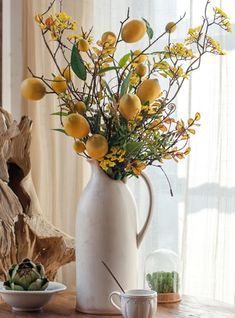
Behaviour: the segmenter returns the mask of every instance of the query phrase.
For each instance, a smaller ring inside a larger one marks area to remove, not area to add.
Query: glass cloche
[[[158,293],[158,303],[166,303],[177,302],[181,300],[179,288],[180,288],[179,262],[177,254],[170,250],[164,249],[158,249],[147,256],[145,263],[145,288],[150,288]]]

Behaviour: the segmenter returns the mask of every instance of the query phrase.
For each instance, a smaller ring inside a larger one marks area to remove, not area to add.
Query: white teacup
[[[124,293],[121,293],[117,291],[112,292],[109,296],[109,298],[113,306],[119,310],[125,318],[154,318],[157,308],[157,294],[155,291],[142,289],[137,289],[135,290],[129,290]],[[121,306],[117,305],[114,301],[112,296],[116,295],[120,298],[120,302]]]

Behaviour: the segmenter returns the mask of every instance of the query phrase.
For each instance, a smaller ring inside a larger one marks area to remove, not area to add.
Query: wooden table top
[[[168,318],[172,317],[177,318],[235,318],[235,306],[230,306],[220,302],[196,298],[194,297],[184,296],[182,301],[178,304],[158,305],[158,308],[156,318]],[[87,315],[81,314],[75,311],[75,293],[71,292],[66,292],[55,295],[49,303],[49,304],[44,307],[43,311],[39,312],[12,312],[10,306],[0,301],[0,318],[13,318],[17,317],[32,318],[38,317],[45,318],[94,318],[99,318],[103,317],[108,318],[112,318],[116,316],[105,316]]]

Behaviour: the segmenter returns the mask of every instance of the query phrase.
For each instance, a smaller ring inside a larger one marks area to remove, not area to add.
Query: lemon
[[[85,137],[89,134],[90,130],[90,127],[88,122],[85,117],[82,116],[82,115],[75,113],[71,113],[73,114],[70,114],[65,118],[64,127],[65,132],[70,136],[74,137],[75,138],[81,138]]]
[[[86,145],[86,150],[88,154],[91,158],[98,159],[100,159],[104,157],[108,152],[108,144],[107,139],[103,136],[99,134],[94,134],[87,140]]]
[[[78,49],[83,52],[87,52],[88,51],[90,47],[88,41],[84,39],[80,39],[78,42]]]
[[[86,110],[86,105],[83,101],[79,101],[77,102],[76,102],[74,106],[77,112],[81,114],[84,114]]]
[[[60,75],[56,76],[55,76],[51,84],[52,89],[57,93],[62,93],[66,91],[67,87],[67,85],[65,77],[64,77]]]
[[[147,67],[142,63],[141,63],[137,65],[135,69],[135,72],[141,77],[145,76],[147,72]]]
[[[119,102],[119,110],[122,116],[128,120],[132,120],[138,115],[141,110],[141,102],[138,96],[131,94],[127,93],[129,94],[124,94],[121,98]]]
[[[116,37],[115,33],[114,33],[110,31],[103,33],[102,38],[101,36],[101,40],[102,44],[109,43],[107,44],[113,45],[116,41]]]
[[[75,141],[73,145],[73,149],[74,149],[76,153],[80,153],[84,152],[86,148],[85,147],[84,143],[83,143],[80,141]]]
[[[68,80],[68,82],[72,80],[73,74],[71,69],[69,65],[67,68],[66,66],[65,70],[64,68],[62,72],[63,76],[66,80],[67,82]]]
[[[122,38],[122,40],[126,42],[127,43],[133,43],[138,41],[142,39],[144,36],[146,32],[146,25],[144,21],[140,20],[136,20],[134,19],[124,24],[121,34]]]
[[[175,31],[176,29],[176,24],[174,22],[170,22],[166,25],[165,30],[166,32],[171,33]]]
[[[143,81],[138,88],[136,93],[137,95],[140,99],[142,103],[143,104],[145,104],[147,102],[151,103],[150,104],[156,100],[161,94],[161,89],[159,83],[160,82],[156,79],[147,79]]]
[[[42,80],[34,78],[26,78],[21,84],[21,94],[24,98],[35,101],[42,99],[45,96],[46,92],[46,88]]]

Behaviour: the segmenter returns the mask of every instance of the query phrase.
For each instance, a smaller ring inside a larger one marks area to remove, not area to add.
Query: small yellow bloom
[[[176,57],[179,58],[188,59],[186,58],[192,59],[194,57],[193,52],[191,48],[187,48],[184,44],[185,43],[175,43],[170,46],[166,46],[165,49],[165,51],[171,55]]]
[[[71,26],[71,30],[76,31],[78,26],[77,22],[75,21],[73,21]]]
[[[206,38],[207,36],[207,43],[210,48],[211,48],[211,52],[215,54],[224,55],[226,54],[224,50],[221,47],[220,43],[211,37],[212,36],[207,35]]]
[[[228,32],[230,32],[232,31],[231,24],[229,17],[222,9],[218,7],[214,7],[213,9],[214,9],[216,15],[217,23],[224,29]]]
[[[184,71],[182,67],[175,67],[171,66],[170,69],[171,77],[178,78],[180,77],[188,79],[187,78],[189,77]]]
[[[77,41],[81,38],[79,36],[75,34],[72,34],[66,37],[68,38],[66,39],[71,40]]]
[[[39,23],[40,30],[41,29],[43,30],[47,28],[47,26],[43,23]]]
[[[105,171],[106,171],[110,168],[115,166],[116,164],[116,163],[109,160],[102,160],[99,164],[101,168]]]
[[[89,44],[92,44],[94,42],[93,35],[92,37],[89,33],[85,32],[81,34],[80,33],[79,37],[88,41]]]
[[[221,16],[225,18],[228,18],[228,16],[222,9],[218,7],[214,7],[214,11]]]
[[[185,43],[188,44],[196,43],[199,39],[200,35],[200,33],[202,26],[200,26],[202,25],[198,26],[194,28],[189,28],[188,33],[188,35],[186,39],[185,38]]]
[[[68,22],[71,18],[66,12],[60,12],[56,14],[56,16],[60,21],[64,22]]]
[[[130,76],[130,81],[129,81],[132,86],[136,85],[139,81],[140,79],[140,78],[136,73],[132,73],[131,78]]]
[[[135,160],[133,161],[128,163],[125,169],[127,172],[131,172],[135,174],[136,176],[140,176],[142,172],[146,167],[147,165],[143,162],[142,162],[139,160]]]
[[[156,69],[163,70],[168,70],[169,68],[170,67],[168,62],[164,61],[161,61],[154,63],[153,67]]]
[[[109,153],[105,155],[105,157],[100,161],[100,165],[102,169],[106,171],[110,168],[114,167],[116,164],[121,163],[125,161],[125,150],[119,147],[112,147]]]
[[[43,20],[43,16],[39,14],[35,15],[35,20],[37,23],[41,23]]]

